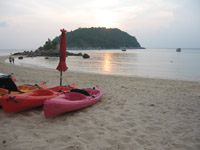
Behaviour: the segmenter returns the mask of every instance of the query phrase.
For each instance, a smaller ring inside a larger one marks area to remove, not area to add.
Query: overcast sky
[[[87,27],[97,27],[118,28],[136,37],[141,46],[148,48],[175,48],[179,47],[184,48],[200,48],[200,0],[0,0],[0,49],[35,49],[43,45],[48,38],[53,39],[60,34],[60,29],[64,28],[69,31],[74,30],[80,27],[82,28]]]

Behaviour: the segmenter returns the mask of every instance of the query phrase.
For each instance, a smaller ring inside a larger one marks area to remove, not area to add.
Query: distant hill
[[[80,28],[76,30],[68,32],[66,34],[67,49],[75,49],[79,50],[92,49],[92,50],[97,49],[120,49],[124,48],[129,49],[143,49],[135,37],[130,35],[127,33],[120,30],[116,28],[109,28],[111,29],[103,28],[97,28],[91,27],[93,28]],[[13,55],[18,55],[31,57],[38,56],[59,56],[59,50],[60,36],[56,37],[51,41],[49,38],[42,47],[41,45],[37,50],[33,51],[27,51],[16,53]],[[67,56],[84,56],[88,54],[76,53],[74,53],[67,51]]]
[[[66,35],[67,49],[120,49],[124,47],[128,49],[135,48],[142,48],[139,43],[135,37],[130,35],[127,33],[116,28],[109,28],[111,29],[103,28],[97,28],[91,27],[93,28],[80,28],[73,31],[67,32]],[[42,50],[54,49],[59,47],[58,45],[60,42],[60,36],[59,36],[55,38],[51,41],[49,38],[48,41],[41,47],[37,49]]]

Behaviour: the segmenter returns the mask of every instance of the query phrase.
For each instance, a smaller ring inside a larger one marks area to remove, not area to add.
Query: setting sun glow
[[[104,56],[103,70],[103,71],[110,72],[111,70],[111,64],[112,58],[110,53],[106,53]]]
[[[106,15],[100,14],[96,16],[97,18],[97,22],[99,26],[109,28],[113,26],[114,24],[114,19],[109,15],[108,15],[104,14]]]
[[[97,12],[95,16],[96,18],[97,26],[99,26],[109,28],[117,26],[117,16],[116,14],[109,11],[105,11],[103,12]]]
[[[119,19],[120,14],[118,10],[117,12],[115,9],[116,7],[117,9],[120,4],[121,3],[117,0],[95,0],[90,3],[90,7],[94,7],[96,9],[93,11],[93,15],[95,19],[95,25],[97,26],[109,28],[117,27],[118,23],[117,22]]]

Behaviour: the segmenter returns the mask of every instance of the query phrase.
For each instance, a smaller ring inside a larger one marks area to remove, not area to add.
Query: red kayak
[[[19,91],[24,93],[32,91],[39,89],[47,89],[47,87],[46,82],[43,82],[43,83],[32,85],[28,84],[17,86],[17,87]]]
[[[20,94],[29,92],[40,89],[46,89],[47,87],[46,82],[43,82],[43,83],[32,85],[28,84],[17,86],[17,91],[13,91],[11,90],[9,91],[8,89],[0,88],[0,107],[1,105],[1,100],[3,95],[12,94]]]
[[[50,99],[55,97],[61,94],[63,94],[63,91],[55,91],[57,90],[64,89],[66,92],[67,90],[69,91],[75,87],[76,89],[76,85],[74,84],[72,84],[68,87],[56,87],[47,89],[43,89],[35,90],[31,92],[29,92],[22,94],[16,94],[4,95],[2,98],[2,102],[1,102],[3,107],[3,111],[6,113],[21,112],[21,111],[28,110],[33,108],[42,106],[44,101],[47,99]]]

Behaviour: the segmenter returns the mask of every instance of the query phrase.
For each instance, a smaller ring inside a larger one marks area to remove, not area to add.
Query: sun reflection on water
[[[107,53],[104,55],[103,66],[102,67],[103,71],[107,72],[111,72],[112,68],[111,65],[112,57],[111,53]]]

